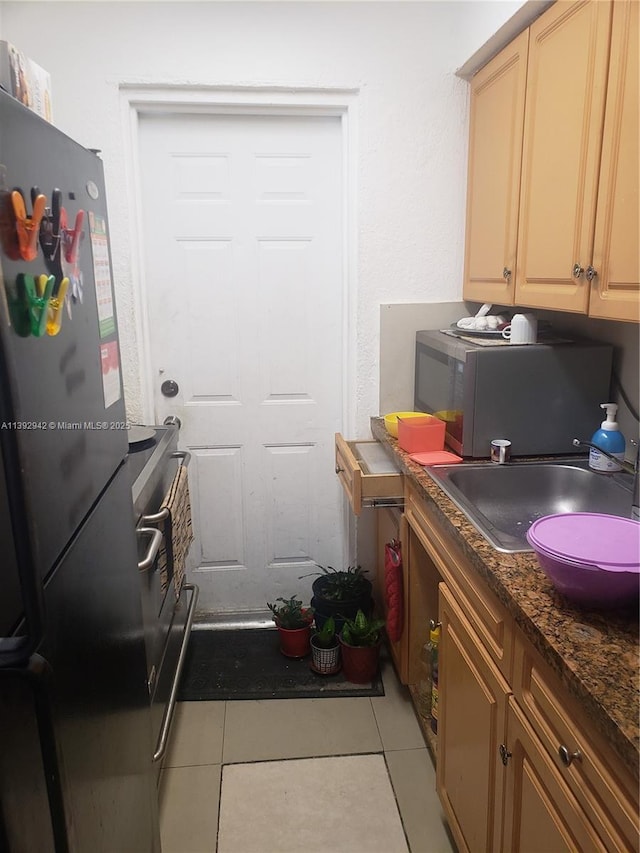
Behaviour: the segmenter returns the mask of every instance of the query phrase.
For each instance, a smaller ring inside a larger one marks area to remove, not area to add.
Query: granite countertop
[[[421,466],[412,461],[388,433],[381,418],[371,418],[371,433],[393,456],[403,472],[409,476],[426,501],[433,502],[446,525],[458,536],[459,543],[470,562],[514,618],[527,637],[560,678],[568,690],[580,703],[591,720],[636,780],[639,776],[640,754],[639,710],[639,664],[640,658],[638,608],[598,612],[574,605],[559,595],[540,567],[533,553],[504,554],[495,550],[431,478]]]

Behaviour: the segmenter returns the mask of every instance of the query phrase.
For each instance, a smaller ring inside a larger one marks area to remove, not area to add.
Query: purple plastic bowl
[[[634,520],[601,513],[556,513],[539,519],[532,524],[527,534],[527,539],[534,549],[539,549],[552,556],[582,565],[595,566],[604,570],[624,572],[629,571],[640,572],[640,522]]]
[[[633,571],[607,571],[592,565],[579,563],[548,553],[530,541],[541,567],[558,591],[567,598],[580,604],[597,609],[613,608],[638,600],[640,593],[640,575],[637,570]]]

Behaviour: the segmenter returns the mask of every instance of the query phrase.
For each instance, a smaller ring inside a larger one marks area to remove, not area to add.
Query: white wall
[[[126,202],[125,135],[120,112],[119,83],[203,84],[220,86],[351,87],[359,88],[358,241],[358,282],[352,326],[357,343],[355,434],[367,435],[370,414],[378,414],[379,304],[390,302],[438,302],[459,299],[461,291],[466,170],[468,87],[453,72],[522,3],[469,0],[465,2],[306,3],[183,2],[137,3],[0,2],[3,34],[51,73],[54,122],[85,146],[103,150],[111,227],[113,261],[129,416],[136,421],[141,415],[136,321],[132,290],[130,215]]]

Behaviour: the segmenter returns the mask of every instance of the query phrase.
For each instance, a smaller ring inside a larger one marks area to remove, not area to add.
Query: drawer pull
[[[343,473],[345,469],[341,468],[340,466],[336,465],[335,469],[335,473],[338,474]]]
[[[558,753],[561,761],[565,767],[569,767],[572,763],[574,759],[581,761],[582,757],[580,750],[576,750],[575,752],[571,753],[567,747],[561,744],[558,749]]]

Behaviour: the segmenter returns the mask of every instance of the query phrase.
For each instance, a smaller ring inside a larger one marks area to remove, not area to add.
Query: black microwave
[[[517,345],[486,336],[474,341],[451,332],[434,330],[416,332],[414,409],[438,416],[446,422],[446,444],[462,457],[481,458],[490,456],[490,442],[494,439],[509,439],[513,456],[566,455],[585,452],[572,444],[573,437],[588,438],[600,422],[600,403],[609,400],[613,352],[612,345],[586,340]]]

